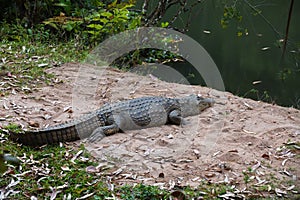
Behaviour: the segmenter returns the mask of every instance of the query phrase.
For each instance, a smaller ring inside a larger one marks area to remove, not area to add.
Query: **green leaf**
[[[86,27],[91,28],[98,30],[100,30],[104,27],[102,25],[96,24],[90,24]]]
[[[29,35],[32,35],[33,34],[32,29],[27,29]]]
[[[75,27],[70,24],[72,23],[67,23],[64,27],[67,31],[70,31]]]
[[[104,12],[100,14],[101,16],[109,18],[112,16],[113,16],[113,14],[109,12]]]
[[[46,25],[48,25],[52,27],[57,30],[59,30],[58,26],[54,23],[49,21],[44,21],[43,23]]]
[[[67,7],[70,6],[64,3],[56,3],[53,5],[61,7]]]
[[[100,18],[99,21],[105,24],[106,24],[110,21],[108,19],[104,18]]]
[[[161,25],[162,28],[164,28],[168,27],[169,23],[170,22],[162,22]]]

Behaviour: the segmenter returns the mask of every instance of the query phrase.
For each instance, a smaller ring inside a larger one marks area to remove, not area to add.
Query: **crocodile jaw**
[[[209,98],[205,98],[195,95],[190,95],[186,97],[179,100],[181,109],[182,117],[192,116],[197,115],[207,108],[212,107],[215,102],[214,100]]]

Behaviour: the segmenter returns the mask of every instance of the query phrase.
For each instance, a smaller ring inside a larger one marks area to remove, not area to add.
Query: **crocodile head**
[[[192,94],[193,95],[190,95],[181,99],[180,100],[181,109],[182,115],[183,117],[188,116],[196,115],[200,113],[207,108],[212,106],[213,105],[215,101],[213,99],[209,98],[204,98],[200,96]]]
[[[210,98],[204,98],[200,96],[197,95],[197,100],[198,108],[201,112],[202,111],[209,107],[214,106],[212,105],[216,102],[212,99]]]

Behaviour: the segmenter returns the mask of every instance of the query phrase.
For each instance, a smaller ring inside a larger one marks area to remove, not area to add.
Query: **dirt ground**
[[[156,185],[166,188],[170,188],[175,185],[186,186],[184,185],[197,186],[201,181],[222,182],[243,185],[247,172],[251,183],[259,185],[270,185],[274,180],[282,183],[277,192],[291,191],[296,193],[299,188],[300,164],[299,156],[300,126],[300,111],[292,108],[286,108],[266,103],[238,97],[226,92],[221,92],[210,88],[163,82],[152,76],[140,76],[133,73],[127,73],[111,69],[102,70],[99,80],[96,78],[97,74],[90,74],[84,78],[83,70],[78,74],[79,64],[70,63],[59,67],[49,69],[48,72],[58,75],[52,85],[36,88],[26,95],[22,92],[16,91],[0,100],[0,125],[3,126],[11,122],[22,123],[25,128],[29,125],[40,128],[63,122],[99,107],[105,103],[151,95],[159,95],[171,97],[182,97],[193,93],[212,98],[216,101],[215,105],[197,116],[187,117],[187,123],[181,126],[169,125],[120,133],[107,137],[95,144],[89,144],[83,140],[68,144],[77,146],[83,142],[86,147],[99,162],[99,168],[109,167],[110,178],[117,183],[140,183]],[[85,87],[80,87],[85,83]],[[251,168],[253,172],[249,172]]]

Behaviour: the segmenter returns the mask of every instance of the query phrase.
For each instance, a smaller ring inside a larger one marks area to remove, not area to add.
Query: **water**
[[[205,1],[195,13],[191,25],[190,30],[187,34],[199,42],[210,54],[216,63],[222,75],[225,84],[226,90],[239,95],[261,100],[274,101],[279,105],[300,107],[300,67],[296,65],[299,60],[300,38],[299,32],[300,27],[297,21],[300,17],[300,2],[295,0],[293,11],[292,20],[290,26],[289,39],[284,66],[290,68],[292,72],[286,77],[284,81],[280,78],[280,72],[283,68],[280,65],[280,59],[282,51],[275,42],[284,37],[290,1],[267,0],[269,1],[260,1],[263,5],[257,8],[262,9],[262,14],[269,20],[273,27],[272,29],[260,16],[253,16],[250,12],[249,7],[245,5],[240,8],[243,19],[243,27],[248,29],[248,36],[238,37],[236,25],[234,22],[227,28],[223,29],[220,24],[220,20],[223,14],[222,5],[213,3],[218,1]],[[299,54],[288,52],[292,50],[296,50]],[[206,30],[210,31],[210,35],[202,31]],[[257,84],[253,84],[254,81],[262,81]],[[253,89],[259,91],[259,93],[254,92]]]
[[[269,22],[271,26],[260,16],[251,14],[252,10],[243,2],[239,8],[243,17],[241,26],[248,29],[248,34],[241,37],[237,37],[237,23],[233,22],[225,29],[221,27],[220,22],[223,12],[222,1],[204,1],[194,10],[193,17],[189,30],[187,34],[200,43],[209,53],[217,65],[221,73],[227,91],[229,91],[240,96],[276,103],[285,106],[292,106],[300,108],[300,68],[298,64],[300,57],[300,37],[299,33],[300,27],[297,21],[300,17],[300,1],[295,1],[293,11],[289,34],[289,41],[284,62],[280,66],[280,61],[282,50],[276,42],[284,37],[290,3],[290,1],[269,0],[267,1],[259,1],[255,4],[251,1],[252,5],[259,5],[257,8],[261,10],[263,15]],[[185,75],[192,84],[204,84],[202,79],[189,63],[174,63],[171,65]],[[174,25],[183,28],[187,16],[183,15]],[[288,68],[291,72],[283,81],[281,77],[283,66]],[[168,15],[161,21],[168,21],[169,17]],[[291,53],[292,49],[298,53]]]

